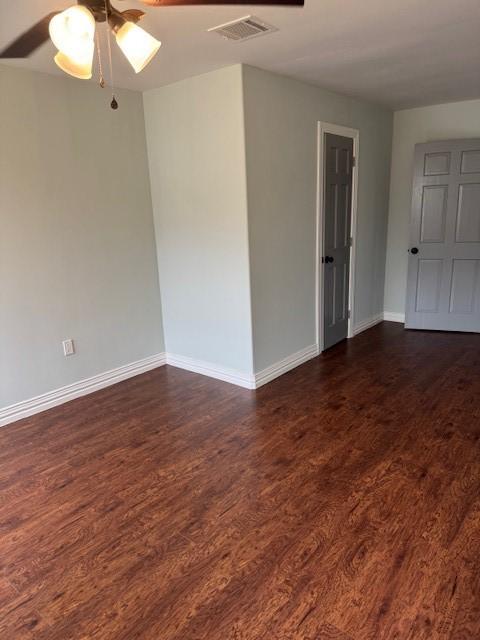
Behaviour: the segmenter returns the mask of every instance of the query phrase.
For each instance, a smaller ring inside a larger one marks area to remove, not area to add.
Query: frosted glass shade
[[[120,27],[116,34],[116,40],[118,45],[134,69],[136,73],[142,71],[155,55],[162,44],[156,39],[141,28],[132,22],[128,21]]]
[[[79,55],[85,55],[85,51],[86,45],[94,40],[95,28],[95,20],[91,12],[84,6],[77,5],[67,9],[53,17],[49,24],[49,33],[52,40],[58,50],[70,57],[75,58]]]
[[[54,60],[58,67],[68,74],[79,79],[90,79],[92,76],[92,68],[94,48],[93,41],[90,47],[86,46],[85,51],[78,53],[75,57],[69,56],[61,51],[56,54]]]
[[[80,79],[90,79],[92,75],[92,68],[94,49],[95,19],[92,14],[86,7],[78,5],[69,8],[53,17],[49,24],[49,31],[51,39],[59,51],[54,59],[58,67],[68,74]]]

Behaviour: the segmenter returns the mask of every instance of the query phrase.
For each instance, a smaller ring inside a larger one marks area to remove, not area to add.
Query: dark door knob
[[[332,263],[334,262],[334,258],[330,256],[326,256],[325,259],[325,263]]]
[[[419,253],[419,249],[417,247],[413,247],[411,250],[411,254],[415,255]]]

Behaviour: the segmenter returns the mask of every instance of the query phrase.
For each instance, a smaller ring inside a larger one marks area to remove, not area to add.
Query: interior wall
[[[114,113],[109,107],[109,96],[95,84],[0,66],[0,408],[163,351],[162,324],[141,94],[118,90],[119,109]],[[74,338],[77,354],[67,358],[63,354],[61,341],[67,338]]]
[[[236,65],[179,82],[144,94],[144,103],[161,289],[166,347],[168,353],[251,375],[253,366],[251,325],[245,160],[241,66]]]
[[[244,86],[249,225],[255,370],[259,371],[288,356],[316,343],[315,273],[317,172],[317,122],[322,121],[359,129],[360,139],[355,306],[355,325],[383,313],[383,307],[389,176],[393,114],[386,109],[335,94],[295,80],[251,67],[243,66]]]
[[[398,111],[394,115],[394,124],[387,251],[387,259],[385,289],[385,310],[390,313],[404,315],[408,264],[409,228],[411,205],[414,150],[415,144],[447,139],[480,137],[480,99]]]

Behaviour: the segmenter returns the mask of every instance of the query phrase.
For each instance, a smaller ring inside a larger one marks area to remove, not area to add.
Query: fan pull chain
[[[118,103],[115,96],[114,89],[114,78],[112,58],[111,42],[110,35],[110,31],[108,19],[109,14],[108,11],[108,4],[107,0],[105,0],[106,29],[106,34],[108,50],[109,61],[110,79],[110,85],[112,93],[112,99],[110,105],[113,110],[118,109]]]
[[[105,87],[105,81],[103,71],[101,53],[100,44],[100,40],[98,30],[97,28],[95,34],[96,39],[97,59],[98,64],[99,82],[100,87],[103,88]]]

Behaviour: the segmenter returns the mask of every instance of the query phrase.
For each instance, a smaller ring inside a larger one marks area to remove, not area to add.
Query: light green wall
[[[462,138],[480,137],[480,100],[474,100],[399,111],[394,114],[394,125],[391,178],[385,292],[385,311],[404,314],[407,276],[409,237],[409,226],[411,206],[414,150],[415,144],[438,140]]]
[[[255,367],[258,371],[298,351],[315,343],[315,252],[317,156],[317,122],[322,121],[360,129],[359,185],[355,306],[355,323],[369,319],[383,311],[385,256],[392,126],[392,113],[379,107],[344,97],[298,81],[254,68],[244,66],[244,83],[248,200]]]
[[[238,65],[182,81],[144,94],[145,115],[162,298],[166,349],[170,353],[191,358],[246,374],[252,374],[252,353],[244,138],[241,67]]]
[[[257,372],[315,343],[315,246],[317,122],[323,120],[360,129],[360,168],[356,305],[357,323],[383,312],[385,254],[392,119],[391,112],[267,72],[238,65],[193,78],[144,94],[148,148],[167,351],[245,373]]]
[[[319,119],[360,129],[360,168],[356,310],[357,323],[383,311],[387,185],[389,168],[391,114],[384,110],[270,73],[237,65],[146,93],[119,91],[120,110],[111,112],[107,94],[93,84],[0,66],[0,215],[0,408],[164,350],[249,375],[315,343],[315,272],[316,128]],[[69,359],[62,355],[61,340],[72,337],[78,353]],[[163,341],[158,273],[161,281],[166,346]],[[154,236],[150,184],[155,220]],[[148,161],[144,125],[147,129]]]
[[[0,408],[163,351],[160,304],[141,95],[127,91],[118,91],[120,109],[114,113],[109,107],[109,95],[93,84],[0,66]],[[73,337],[78,351],[76,356],[63,357],[61,340]]]

